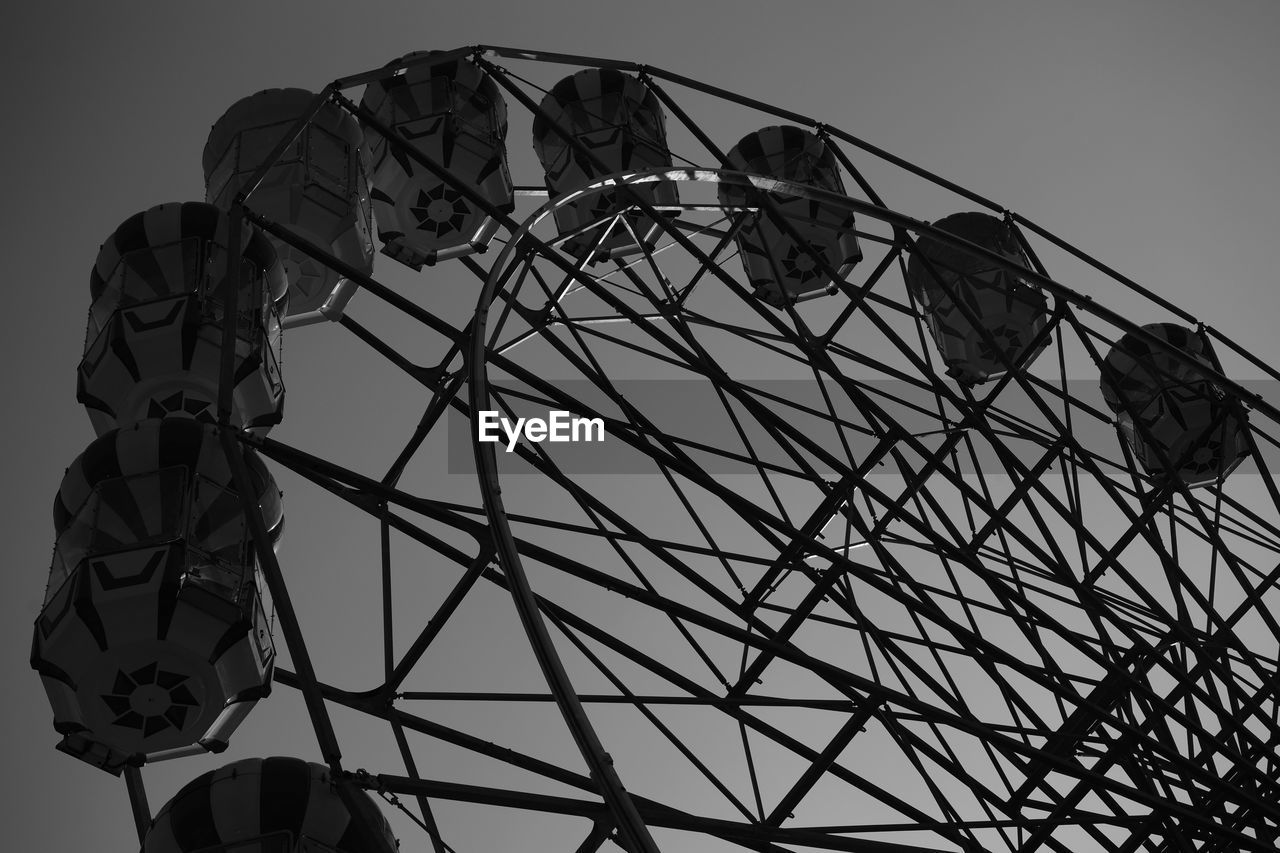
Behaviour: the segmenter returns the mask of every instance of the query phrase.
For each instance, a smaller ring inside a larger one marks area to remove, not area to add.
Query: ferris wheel
[[[61,749],[126,780],[145,851],[394,850],[390,813],[404,849],[476,850],[454,827],[470,820],[539,850],[1164,850],[1271,850],[1280,838],[1278,719],[1280,496],[1270,472],[1280,412],[1230,376],[1245,368],[1280,377],[1233,340],[1021,215],[829,125],[651,66],[534,51],[473,47],[412,54],[314,92],[268,89],[234,104],[214,126],[203,155],[207,200],[156,206],[124,222],[101,248],[91,279],[91,315],[77,392],[99,436],[69,468],[54,505],[58,546],[31,656],[50,698]],[[378,526],[381,547],[362,568],[381,589],[380,609],[363,617],[384,639],[361,684],[327,681],[289,594],[307,579],[291,572],[277,474],[286,470]],[[290,335],[351,335],[419,393],[386,468],[366,471],[270,435],[284,415],[284,343]],[[241,760],[199,775],[153,816],[143,788],[148,765],[222,751],[276,684],[303,694],[318,754]],[[349,719],[385,728],[397,747],[397,765],[368,767],[343,739]],[[461,495],[431,476],[422,458],[437,453],[476,475]],[[423,293],[387,286],[374,274],[376,265],[416,271]],[[485,649],[452,638],[486,637],[523,663],[490,667]],[[910,183],[937,207],[900,213],[894,196]],[[1106,291],[1145,307],[1139,317],[1107,308]],[[465,690],[440,684],[465,669]]]

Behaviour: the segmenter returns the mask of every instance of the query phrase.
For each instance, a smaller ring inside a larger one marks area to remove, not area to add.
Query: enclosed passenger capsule
[[[91,302],[84,355],[77,374],[77,399],[86,407],[97,435],[148,418],[189,417],[213,423],[216,418],[222,347],[229,216],[210,204],[194,202],[163,204],[128,218],[102,245],[90,277]],[[281,375],[281,315],[287,300],[287,278],[274,248],[258,229],[246,224],[242,233],[242,253],[236,323],[232,423],[262,435],[281,419],[284,391]]]
[[[920,303],[949,375],[965,385],[975,385],[1004,375],[1010,363],[1026,368],[1051,340],[1047,334],[1032,350],[1032,343],[1049,321],[1046,296],[1036,287],[995,262],[923,235],[918,239],[908,264],[907,283]],[[932,225],[1024,267],[1030,266],[1009,223],[980,211],[952,214]]]
[[[1146,473],[1157,475],[1171,471],[1190,488],[1221,481],[1250,454],[1245,415],[1241,406],[1197,369],[1196,364],[1221,372],[1215,358],[1197,333],[1174,324],[1160,323],[1141,327],[1191,359],[1187,364],[1177,355],[1130,332],[1119,340],[1105,358],[1100,385],[1106,404],[1116,414],[1122,435]]]
[[[128,761],[187,746],[219,751],[258,698],[268,694],[275,652],[260,597],[257,571],[246,520],[216,428],[188,419],[148,420],[100,437],[67,469],[53,507],[57,538],[44,605],[35,625],[31,663],[41,676],[53,708],[55,729],[65,736],[58,748],[115,773]],[[243,454],[263,520],[274,540],[283,525],[280,492],[258,456],[246,449]]]
[[[362,132],[356,119],[330,103],[325,103],[303,132],[286,149],[253,192],[248,207],[287,228],[366,275],[373,267],[372,224]],[[310,110],[316,96],[304,89],[268,89],[236,102],[213,125],[202,156],[208,201],[226,210],[301,116]],[[300,250],[274,237],[271,238],[285,265],[290,285],[289,326],[339,317],[354,288],[349,281]]]
[[[380,810],[367,793],[350,787],[343,797],[325,766],[292,758],[256,758],[238,761],[199,776],[181,789],[155,816],[144,839],[141,853],[390,853],[396,853],[399,846]]]
[[[505,140],[507,129],[506,106],[493,80],[474,64],[461,58],[441,63],[412,65],[396,75],[368,84],[361,103],[428,158],[446,168],[454,180],[476,191],[490,204],[506,213],[514,209],[514,189],[507,163]],[[486,248],[497,226],[483,208],[389,143],[376,129],[364,128],[372,166],[372,205],[383,253],[416,270],[441,258]],[[414,52],[407,59],[425,55]]]
[[[559,81],[543,99],[533,125],[533,146],[545,172],[546,185],[553,199],[579,189],[609,175],[670,167],[672,160],[666,142],[665,121],[658,99],[639,79],[613,69],[588,69]],[[654,239],[659,225],[629,202],[629,193],[652,205],[674,204],[679,200],[675,184],[663,181],[629,187],[627,194],[611,189],[556,208],[555,219],[566,252],[582,259],[594,250],[592,261],[631,253]],[[573,145],[565,138],[566,134],[579,144]]]
[[[718,191],[720,203],[733,208],[749,208],[748,216],[735,238],[748,280],[756,297],[777,308],[806,296],[834,288],[834,280],[823,266],[843,279],[863,257],[854,232],[854,213],[801,196],[750,191],[731,184],[721,184]],[[729,169],[780,179],[844,195],[844,189],[835,156],[820,137],[799,127],[773,126],[745,135],[727,155]],[[786,227],[767,211],[772,206]]]

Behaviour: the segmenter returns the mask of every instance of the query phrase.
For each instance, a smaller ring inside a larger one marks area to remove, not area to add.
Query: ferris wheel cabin
[[[352,789],[343,797],[325,766],[296,759],[275,757],[241,760],[200,775],[181,789],[155,816],[148,830],[140,853],[303,853],[325,851],[332,853],[396,853],[400,848],[385,818],[367,793]]]
[[[372,222],[363,134],[356,119],[327,101],[276,162],[269,167],[247,203],[251,210],[286,227],[362,273],[371,274],[373,261]],[[312,107],[317,96],[303,89],[267,89],[234,103],[212,126],[202,157],[208,201],[227,210],[269,158],[282,139]],[[349,281],[304,252],[273,236],[272,241],[284,263],[291,291],[288,306],[289,326],[339,318],[354,289]]]
[[[854,232],[854,213],[799,196],[745,190],[723,183],[718,190],[722,206],[751,209],[735,239],[749,284],[758,299],[779,308],[796,300],[834,290],[834,276],[843,279],[863,257]],[[799,127],[772,126],[745,135],[727,154],[727,168],[805,185],[843,195],[845,191],[834,154],[820,137]]]
[[[58,748],[117,773],[124,764],[189,746],[217,752],[257,700],[268,693],[275,653],[262,603],[247,523],[216,428],[186,418],[144,421],[99,437],[67,469],[54,505],[56,544],[44,605],[36,622],[31,660],[40,675],[53,708],[55,729],[65,737]],[[284,525],[280,493],[268,470],[251,450],[242,451],[264,523],[274,543]]]
[[[1048,335],[1036,339],[1048,324],[1049,313],[1044,293],[1003,266],[978,255],[924,235],[917,240],[907,266],[907,282],[923,312],[949,376],[966,385],[975,385],[1003,376],[1011,365],[1025,369],[1049,343]],[[1009,224],[993,215],[967,211],[939,219],[933,226],[1029,269],[1029,262]]]
[[[673,163],[667,146],[664,115],[656,95],[637,78],[613,69],[587,69],[560,80],[543,99],[533,123],[533,146],[545,173],[546,185],[552,200],[577,191],[603,177],[619,172],[637,172],[667,167]],[[660,226],[627,199],[632,195],[651,205],[676,204],[679,192],[671,182],[662,181],[627,187],[627,191],[608,190],[558,207],[553,214],[566,252],[580,259],[590,257],[592,261],[629,254],[652,242]]]
[[[440,63],[413,64],[394,76],[369,83],[361,101],[378,119],[461,182],[476,190],[486,202],[505,213],[514,210],[514,190],[506,155],[507,109],[496,84],[482,69],[463,58]],[[498,226],[483,208],[394,146],[373,128],[364,128],[372,167],[372,204],[382,253],[416,270],[439,259],[486,249]],[[427,56],[432,52],[410,53],[405,59]]]
[[[216,415],[224,317],[224,285],[227,274],[229,216],[210,204],[194,202],[162,204],[126,219],[101,247],[90,277],[91,303],[84,355],[77,372],[77,399],[85,406],[97,435],[148,418],[187,417],[212,423]],[[239,286],[233,368],[233,424],[261,435],[281,420],[284,396],[281,374],[281,316],[287,301],[287,278],[273,246],[258,229],[245,225]]]
[[[1251,452],[1243,407],[1193,366],[1198,364],[1220,373],[1220,367],[1202,337],[1193,330],[1169,323],[1156,323],[1141,328],[1194,361],[1190,365],[1166,349],[1130,332],[1120,339],[1106,356],[1100,385],[1105,402],[1116,415],[1123,438],[1144,470],[1151,475],[1172,474],[1191,488],[1223,481]]]

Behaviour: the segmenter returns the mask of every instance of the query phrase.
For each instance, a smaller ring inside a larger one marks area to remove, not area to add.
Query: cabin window
[[[139,546],[172,541],[184,535],[187,470],[184,466],[172,466],[157,471],[103,480],[99,482],[57,540],[45,599],[46,603],[87,557],[133,549]]]

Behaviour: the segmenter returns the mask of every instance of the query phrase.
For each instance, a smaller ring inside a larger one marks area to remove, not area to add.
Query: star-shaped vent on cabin
[[[787,277],[796,280],[802,284],[819,277],[821,273],[814,253],[824,252],[826,247],[814,244],[807,249],[792,244],[781,262]]]
[[[460,231],[469,211],[466,201],[458,191],[442,184],[426,191],[419,191],[416,205],[409,207],[418,222],[418,229],[430,232],[440,237],[453,231]]]
[[[119,669],[111,693],[101,695],[101,699],[116,717],[112,722],[116,725],[141,731],[144,737],[150,737],[169,728],[181,729],[185,724],[189,711],[200,704],[187,685],[188,676],[160,669],[155,662],[128,673]]]

